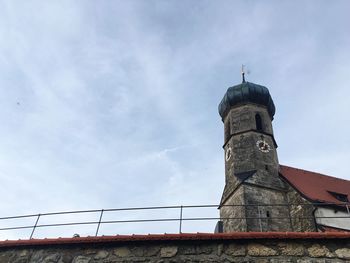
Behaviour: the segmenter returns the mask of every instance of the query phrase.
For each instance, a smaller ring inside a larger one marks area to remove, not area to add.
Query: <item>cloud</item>
[[[337,162],[348,158],[346,131],[349,127],[347,85],[349,37],[346,33],[349,20],[346,12],[349,3],[340,1],[338,5],[331,5],[325,1],[314,3],[260,3],[241,1],[222,1],[218,4],[210,1],[175,2],[171,1],[113,1],[89,2],[54,1],[49,2],[31,1],[19,4],[11,1],[3,1],[0,7],[0,106],[0,177],[3,196],[2,216],[46,211],[131,206],[219,203],[224,184],[224,164],[222,146],[223,127],[217,112],[217,106],[227,88],[240,81],[239,66],[245,63],[252,71],[247,80],[268,86],[278,109],[274,125],[281,163],[323,172],[335,176],[348,177],[347,170]],[[327,154],[337,157],[326,163]],[[129,229],[120,227],[120,233]],[[206,230],[212,230],[212,223]]]

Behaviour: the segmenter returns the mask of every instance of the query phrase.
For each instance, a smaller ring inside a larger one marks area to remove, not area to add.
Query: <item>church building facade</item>
[[[349,209],[350,181],[340,179],[281,165],[279,163],[276,149],[277,145],[274,135],[272,124],[275,112],[275,106],[269,91],[266,87],[245,81],[243,73],[243,82],[228,89],[219,105],[219,113],[224,124],[225,185],[220,204],[220,221],[217,227],[217,232],[286,231],[295,231],[299,232],[312,231],[350,231],[350,214]]]

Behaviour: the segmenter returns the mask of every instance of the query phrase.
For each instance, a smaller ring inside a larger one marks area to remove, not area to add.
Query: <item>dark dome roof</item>
[[[273,101],[267,88],[263,86],[248,82],[244,82],[240,84],[229,88],[228,89],[218,107],[220,116],[224,118],[230,109],[233,106],[245,103],[249,103],[249,102],[262,105],[267,107],[268,112],[272,120],[275,113],[275,107]]]

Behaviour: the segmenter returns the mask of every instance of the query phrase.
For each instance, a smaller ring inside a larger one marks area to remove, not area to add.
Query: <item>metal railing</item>
[[[46,213],[32,214],[16,216],[0,217],[0,232],[5,231],[23,230],[25,229],[30,230],[30,234],[29,238],[32,239],[37,229],[56,227],[79,226],[85,225],[94,226],[94,236],[100,236],[100,227],[103,225],[107,225],[129,223],[144,223],[175,222],[178,226],[178,233],[182,233],[184,222],[195,221],[216,221],[252,219],[259,220],[261,231],[262,231],[261,221],[267,219],[272,220],[281,220],[285,219],[292,220],[294,219],[289,210],[289,217],[270,217],[262,216],[260,209],[268,207],[274,208],[279,207],[288,207],[288,209],[299,206],[302,207],[319,207],[323,206],[328,207],[332,207],[336,206],[341,208],[346,214],[346,216],[300,216],[294,217],[300,220],[307,220],[311,219],[315,220],[320,219],[349,219],[348,225],[350,226],[350,203],[329,204],[323,203],[305,203],[301,204],[258,204],[236,205],[222,205],[219,207],[231,207],[238,208],[242,207],[247,208],[257,208],[258,216],[231,217],[207,216],[193,216],[185,217],[183,212],[193,209],[199,209],[208,208],[215,209],[215,213],[218,214],[218,209],[219,205],[190,205],[168,206],[136,207],[92,210],[68,211]],[[176,210],[179,216],[147,218],[123,219],[122,217],[110,220],[105,219],[106,215],[113,212],[128,212],[131,214],[137,211],[151,211],[149,210],[155,211]],[[44,218],[66,215],[70,216],[77,215],[86,215],[88,214],[93,214],[97,215],[97,220],[60,222],[46,223],[41,223]],[[3,227],[3,222],[18,219],[32,219],[34,223],[28,224]]]

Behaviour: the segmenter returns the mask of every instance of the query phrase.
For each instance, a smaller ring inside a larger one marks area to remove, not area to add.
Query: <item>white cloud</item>
[[[5,1],[0,4],[0,121],[0,177],[4,199],[1,206],[2,215],[61,210],[129,206],[206,203],[219,203],[224,181],[222,142],[222,125],[217,112],[217,106],[227,87],[240,81],[239,69],[242,62],[252,69],[249,80],[269,87],[278,109],[274,123],[281,162],[345,177],[349,175],[340,161],[348,158],[346,131],[349,127],[347,84],[347,74],[349,67],[349,37],[346,33],[349,20],[346,12],[349,4],[345,1],[331,6],[327,1],[316,4],[235,2],[223,1],[219,4],[208,1],[173,2],[169,1],[133,2],[117,1],[111,2],[31,1],[24,3]],[[329,147],[319,146],[324,139]],[[327,154],[337,157],[327,161]]]

